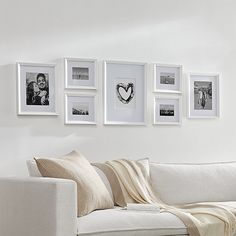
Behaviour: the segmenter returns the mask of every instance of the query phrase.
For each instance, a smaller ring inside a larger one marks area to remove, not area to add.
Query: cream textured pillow
[[[113,202],[108,191],[103,182],[94,169],[90,164],[82,155],[75,151],[74,151],[59,159],[53,158],[39,159],[35,158],[38,168],[42,176],[46,177],[61,178],[74,180],[77,184],[77,198],[78,212],[78,216],[83,216],[88,214],[93,211],[98,209],[102,209],[113,208]]]
[[[92,163],[92,164],[96,169],[100,169],[103,173],[108,183],[109,187],[112,191],[114,204],[122,207],[128,206],[127,205],[125,198],[127,198],[127,196],[125,196],[118,178],[112,169],[105,163]],[[142,172],[143,176],[149,181],[150,181],[149,159],[147,158],[143,158],[145,159],[140,159],[135,161],[136,163],[139,167]]]

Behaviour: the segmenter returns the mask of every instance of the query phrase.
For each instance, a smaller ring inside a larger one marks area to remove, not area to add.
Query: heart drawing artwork
[[[126,84],[122,83],[120,83],[116,85],[116,91],[118,99],[124,104],[129,104],[130,102],[133,98],[135,94],[135,92],[134,83],[130,83]]]

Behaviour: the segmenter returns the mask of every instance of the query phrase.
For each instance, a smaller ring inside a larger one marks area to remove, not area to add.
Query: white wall
[[[148,157],[152,160],[164,162],[203,162],[236,160],[236,147],[235,140],[236,128],[235,121],[236,111],[234,107],[236,82],[235,75],[236,49],[236,0],[79,0],[0,0],[0,162],[0,175],[26,175],[25,160],[37,156],[43,156],[62,155],[76,148],[80,149],[89,160],[103,160],[124,157],[134,158],[141,157]],[[95,58],[99,60],[110,59],[133,61],[182,64],[184,68],[183,113],[182,127],[152,126],[152,75],[149,69],[148,84],[149,89],[148,96],[148,123],[146,127],[119,127],[102,125],[102,64],[99,63],[99,96],[98,123],[97,127],[64,125],[63,80],[63,65],[60,59],[64,57]],[[17,116],[16,103],[16,70],[15,65],[16,61],[25,62],[31,62],[58,63],[57,71],[60,95],[59,102],[60,117],[22,116]],[[221,74],[221,116],[219,120],[190,120],[186,118],[187,80],[186,73],[190,71],[195,72],[217,72]]]

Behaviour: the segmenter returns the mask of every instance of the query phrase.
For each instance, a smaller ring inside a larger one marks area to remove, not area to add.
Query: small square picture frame
[[[95,125],[97,124],[96,117],[96,107],[97,103],[96,94],[92,94],[88,93],[87,94],[75,93],[66,93],[65,96],[65,124],[70,124],[77,125],[75,124],[82,125]]]
[[[18,96],[17,94],[18,102],[18,115],[58,115],[57,110],[57,88],[55,76],[55,72],[56,64],[28,63],[19,62],[15,65],[17,65],[17,88]]]
[[[65,74],[65,89],[81,89],[96,90],[97,88],[97,60],[93,59],[89,59],[71,58],[65,58],[64,60]]]
[[[146,94],[146,82],[147,64],[139,62],[115,61],[104,61],[104,124],[107,125],[146,125]]]
[[[182,65],[163,64],[159,64],[155,63],[153,66],[154,76],[154,92],[163,93],[168,93],[181,94],[182,92],[182,72],[183,68]]]
[[[181,125],[181,112],[182,114],[180,101],[181,99],[178,97],[175,98],[171,97],[166,98],[162,97],[156,96],[154,98],[154,111],[153,124],[156,125]]]
[[[188,80],[188,118],[204,119],[211,118],[220,118],[220,86],[219,81],[220,75],[217,73],[189,73]]]

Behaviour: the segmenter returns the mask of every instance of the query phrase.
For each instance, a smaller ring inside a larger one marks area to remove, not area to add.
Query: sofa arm
[[[17,235],[18,236],[75,236],[77,231],[76,222],[77,218],[76,183],[71,180],[48,178],[0,178],[0,235],[9,236]]]

